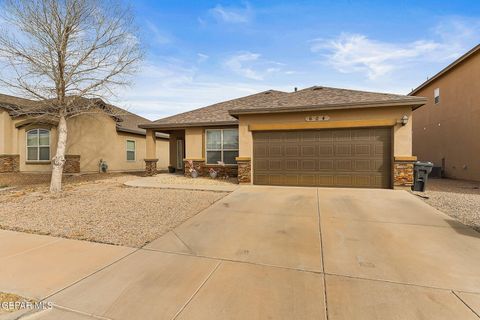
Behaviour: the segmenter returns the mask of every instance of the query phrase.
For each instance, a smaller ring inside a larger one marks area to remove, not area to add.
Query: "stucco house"
[[[91,113],[84,114],[67,120],[68,132],[66,163],[63,171],[70,173],[88,173],[99,172],[99,164],[101,160],[107,163],[109,172],[140,171],[144,169],[146,131],[137,127],[141,123],[148,123],[149,120],[114,106],[101,104]],[[26,116],[21,114],[22,108],[28,108],[37,102],[7,95],[0,94],[0,172],[41,172],[45,173],[51,171],[51,158],[55,155],[57,134],[56,123],[45,117]],[[159,159],[159,168],[166,169],[168,165],[169,139],[168,134],[156,133],[155,138],[156,142],[155,157]],[[108,114],[104,111],[104,107],[110,108]]]
[[[147,173],[154,174],[156,165],[154,133],[159,132],[170,134],[170,166],[189,174],[191,163],[201,175],[207,175],[210,168],[232,176],[238,175],[239,182],[263,185],[320,186],[392,188],[396,186],[409,187],[413,180],[413,162],[417,159],[412,153],[412,111],[426,103],[426,98],[316,86],[292,92],[284,92],[271,90],[216,104],[140,125],[140,127],[147,130],[147,156],[146,165]]]
[[[479,44],[412,91],[410,96],[421,96],[429,98],[426,105],[414,111],[413,130],[413,150],[420,160],[433,162],[435,167],[439,167],[443,175],[450,178],[454,178],[480,181],[480,53],[480,45]]]

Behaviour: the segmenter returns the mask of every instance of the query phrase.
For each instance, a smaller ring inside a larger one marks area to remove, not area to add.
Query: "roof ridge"
[[[409,96],[407,95],[400,94],[396,93],[380,92],[371,91],[367,90],[352,89],[346,88],[339,88],[335,87],[325,86],[314,85],[309,87],[292,92],[290,93],[293,94],[310,90],[313,90],[319,88],[324,89],[328,89],[342,91],[354,92],[363,93],[367,93],[381,95],[390,95],[399,96],[403,98],[409,98]]]
[[[214,103],[209,105],[190,110],[173,115],[155,120],[151,122],[156,122],[170,119],[170,118],[179,116],[187,114],[193,112],[197,112],[207,108],[213,107],[218,105],[227,103],[243,99],[254,96],[268,93],[273,92],[288,94],[288,92],[287,92],[271,89],[264,91],[232,99]]]

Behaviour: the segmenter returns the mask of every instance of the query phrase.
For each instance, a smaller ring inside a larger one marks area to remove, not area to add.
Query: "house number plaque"
[[[307,116],[305,119],[305,121],[310,122],[327,121],[331,119],[330,118],[328,115],[319,115],[317,116]]]

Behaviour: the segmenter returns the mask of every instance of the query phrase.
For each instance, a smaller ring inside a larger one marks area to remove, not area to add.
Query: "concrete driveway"
[[[164,236],[135,252],[122,252],[123,258],[65,287],[46,299],[57,305],[54,309],[30,315],[28,319],[93,319],[99,317],[112,319],[383,319],[480,319],[480,235],[446,216],[404,191],[380,190],[267,187],[246,186],[240,188]],[[4,289],[0,277],[0,292]],[[30,288],[28,292],[34,293],[36,288]]]

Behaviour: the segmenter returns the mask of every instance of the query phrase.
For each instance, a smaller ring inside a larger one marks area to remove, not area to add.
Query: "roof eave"
[[[458,65],[477,53],[480,52],[480,43],[460,57],[429,79],[424,82],[408,94],[409,96],[413,96],[419,91],[427,86],[439,78],[453,69]]]
[[[122,132],[134,134],[145,136],[146,134],[146,132],[142,130],[138,130],[126,128],[118,127],[116,128],[117,132]],[[157,138],[169,139],[168,135],[163,135],[165,136],[159,135],[157,133]]]
[[[408,101],[398,101],[358,103],[338,104],[322,105],[291,107],[266,108],[250,109],[239,109],[229,110],[229,114],[235,117],[239,115],[246,114],[254,114],[277,113],[299,112],[331,110],[352,109],[382,107],[407,106],[411,106],[413,108],[417,108],[427,103],[427,98],[420,97],[417,99],[412,99]]]
[[[221,126],[238,125],[238,121],[220,121],[216,122],[204,122],[182,123],[166,123],[160,124],[156,123],[140,124],[138,128],[147,129],[165,130],[184,129],[190,127],[202,127]]]

